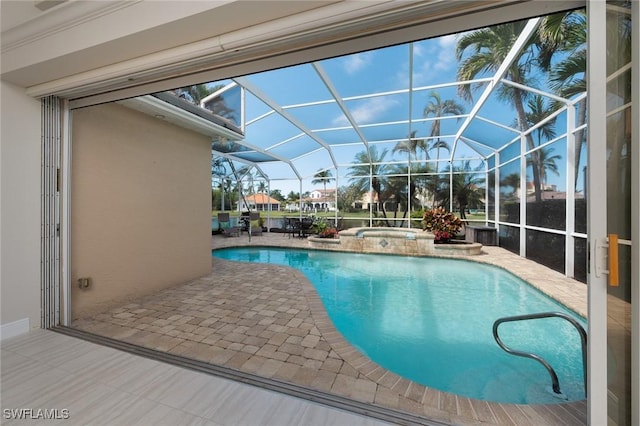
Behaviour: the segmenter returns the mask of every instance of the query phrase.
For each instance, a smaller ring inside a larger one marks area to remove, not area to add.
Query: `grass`
[[[349,219],[369,219],[369,210],[361,210],[363,211],[349,212],[338,212],[338,217]],[[277,211],[265,212],[267,211],[261,211],[261,216],[266,217],[268,214],[271,218],[294,217],[299,216],[299,212]],[[486,217],[484,211],[466,215],[468,221],[479,221],[484,222]],[[317,217],[321,217],[334,218],[336,214],[335,212],[318,212],[314,214]],[[228,211],[232,217],[239,217],[240,213],[236,211]],[[387,212],[387,218],[391,219],[395,218],[393,212]],[[397,219],[403,219],[403,212],[397,212]],[[218,210],[212,210],[212,217],[217,217]],[[381,218],[374,216],[374,220]],[[302,213],[303,216],[308,215],[307,213]],[[412,219],[417,222],[419,218]],[[459,212],[455,214],[459,217]]]

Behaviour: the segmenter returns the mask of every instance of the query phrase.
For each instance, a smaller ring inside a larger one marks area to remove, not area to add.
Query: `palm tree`
[[[462,174],[454,175],[453,183],[454,185],[454,197],[458,205],[461,220],[466,220],[466,210],[470,207],[475,208],[483,204],[483,194],[480,186],[484,180],[473,173]]]
[[[528,127],[531,127],[545,119],[554,111],[557,106],[556,104],[550,105],[546,102],[544,97],[540,95],[535,95],[527,102],[528,110],[525,115]],[[545,140],[545,142],[554,138],[556,134],[554,126],[557,118],[553,118],[538,128],[533,132],[536,136],[537,141],[537,146],[540,146]],[[518,125],[515,122],[514,125]]]
[[[180,97],[196,105],[200,105],[201,100],[225,86],[221,86],[223,85],[210,86],[206,84],[198,84],[194,85],[183,87],[176,90],[176,94]]]
[[[435,194],[433,191],[437,184],[437,180],[434,174],[434,169],[431,164],[421,163],[422,164],[412,165],[411,170],[411,184],[414,192],[412,192],[412,204],[415,205],[419,202],[423,209],[425,206],[425,202],[429,199],[431,199],[433,205]]]
[[[467,33],[459,39],[456,49],[456,55],[459,62],[457,77],[459,81],[470,80],[487,72],[495,73],[502,63],[518,37],[526,25],[526,21],[518,21],[481,29]],[[531,68],[539,65],[537,54],[542,44],[537,36],[532,36],[522,48],[507,71],[505,77],[516,83],[527,84],[528,75]],[[498,93],[500,98],[511,103],[516,111],[519,131],[526,131],[528,128],[524,104],[529,93],[517,87],[502,85]],[[538,167],[533,167],[533,176],[536,201],[541,201],[541,187]],[[471,85],[459,85],[459,92],[465,99],[472,100]],[[530,150],[535,148],[532,136],[528,134],[526,139]],[[532,156],[532,162],[538,163],[537,153],[533,151]],[[467,57],[463,56],[469,51],[471,52]]]
[[[299,200],[300,198],[300,194],[294,191],[290,191],[287,195],[286,197],[286,201],[290,203],[293,203]]]
[[[552,155],[554,148],[550,147],[546,147],[539,150],[538,149],[539,171],[543,187],[546,183],[547,175],[547,171],[552,171],[555,175],[559,176],[559,170],[555,160],[561,160],[562,156],[558,154]]]
[[[441,122],[440,117],[447,115],[461,115],[464,111],[464,107],[454,100],[448,99],[443,101],[437,91],[432,91],[429,95],[429,101],[425,107],[423,113],[424,118],[435,117],[431,124],[430,137],[435,138],[435,140],[430,144],[429,149],[430,150],[436,149],[437,155],[436,159],[439,161],[439,156],[440,148],[443,148],[450,152],[450,148],[448,144],[440,139],[441,131]],[[436,171],[438,168],[436,165]]]
[[[222,85],[210,85],[206,83],[204,84],[198,84],[179,88],[174,91],[177,96],[199,106],[202,101],[207,97],[225,87]],[[213,101],[208,102],[207,109],[218,116],[226,118],[237,124],[239,120],[237,116],[238,112],[228,106],[223,94],[222,95],[215,97]]]
[[[272,189],[269,193],[268,195],[272,198],[281,202],[285,201],[285,199],[283,195],[282,194],[280,189]]]
[[[412,178],[408,183],[407,178],[409,171],[409,166],[405,164],[396,164],[391,171],[392,176],[387,179],[387,184],[385,190],[386,194],[383,198],[389,200],[393,199],[395,206],[393,219],[398,219],[398,210],[402,211],[402,218],[405,220],[409,212],[409,204],[413,205],[417,205],[417,188],[416,183],[419,181]],[[394,225],[403,226],[398,221]]]
[[[392,150],[392,154],[393,153],[399,152],[408,154],[410,160],[412,155],[416,158],[418,149],[419,148],[424,151],[428,160],[428,150],[425,141],[421,139],[416,138],[417,131],[413,130],[408,139],[402,140],[397,143]]]
[[[518,173],[512,173],[502,178],[501,183],[500,181],[501,186],[508,186],[513,188],[513,192],[512,190],[511,195],[514,199],[515,197],[519,187],[520,187],[520,174]]]
[[[556,104],[549,105],[545,100],[545,98],[539,95],[535,95],[528,101],[527,105],[529,110],[526,114],[527,125],[532,126],[540,122],[549,116],[558,105]],[[552,156],[553,148],[548,147],[536,151],[538,172],[541,180],[541,186],[543,189],[546,183],[547,169],[559,176],[558,168],[555,162],[563,157],[557,154]],[[554,118],[538,128],[533,132],[536,137],[537,146],[539,146],[544,142],[553,139],[556,135],[554,126],[556,119]],[[534,167],[534,163],[531,158],[527,160],[528,166]]]
[[[549,85],[552,90],[561,97],[569,99],[586,91],[587,41],[586,9],[580,9],[547,16],[541,20],[538,32],[541,47],[538,57],[541,69],[549,72]],[[586,133],[583,128],[575,132],[576,146],[574,160],[574,173],[576,185],[579,171],[582,148],[586,141]],[[577,113],[577,127],[582,126],[586,121],[587,108],[586,101],[580,102]],[[551,65],[551,58],[558,52],[566,53],[564,59],[555,65]],[[608,66],[612,57],[618,57],[618,50],[613,54],[607,56]],[[621,49],[627,53],[629,45],[624,45]],[[630,60],[630,53],[626,58]],[[622,26],[611,26],[617,28]]]
[[[326,189],[327,183],[328,183],[334,180],[331,171],[327,169],[328,170],[319,169],[317,173],[314,175],[314,179],[310,182],[314,185],[319,184],[323,184],[325,195],[326,193]]]
[[[469,206],[478,206],[483,204],[483,193],[481,187],[483,180],[479,175],[484,169],[482,164],[475,168],[471,168],[470,161],[466,160],[461,166],[450,168],[446,171],[452,173],[453,195],[455,201],[460,212],[460,218],[466,221],[466,211]],[[437,188],[438,197],[441,206],[445,206],[449,204],[450,196],[450,184],[448,180],[447,182]]]
[[[386,178],[384,177],[387,173],[389,166],[383,162],[388,152],[386,148],[382,152],[378,153],[376,146],[370,146],[368,150],[362,151],[356,154],[354,158],[353,164],[349,169],[348,176],[352,177],[349,181],[363,193],[369,193],[371,189],[377,200],[377,205],[380,209],[386,221],[385,203],[387,194],[383,191],[388,185]],[[387,219],[387,226],[389,224]]]
[[[565,59],[551,67],[544,67],[550,71],[549,82],[550,88],[560,96],[569,99],[579,94],[586,92],[586,81],[585,77],[587,61],[587,52],[586,13],[583,9],[560,14],[552,15],[545,18],[542,22],[540,28],[541,39],[547,40],[547,45],[555,46],[557,51],[566,52],[567,54]],[[580,165],[580,157],[583,145],[586,141],[586,132],[582,128],[575,133],[576,146],[574,160],[574,172],[576,184]],[[580,103],[577,113],[577,128],[586,122],[586,100]]]
[[[424,118],[433,117],[437,118],[431,122],[430,137],[435,139],[431,143],[427,151],[436,149],[436,174],[434,178],[433,186],[437,188],[439,184],[438,182],[439,178],[438,174],[439,166],[440,148],[445,149],[450,153],[450,147],[448,143],[440,139],[441,131],[441,122],[440,117],[447,115],[461,115],[464,111],[464,107],[454,100],[448,99],[443,102],[438,91],[432,91],[429,95],[429,101],[425,107],[423,113]],[[433,194],[432,204],[435,204],[436,198],[436,190]],[[430,158],[427,152],[426,159]]]
[[[328,170],[319,169],[317,173],[314,175],[314,179],[310,182],[314,185],[319,184],[323,184],[324,190],[322,196],[322,200],[327,207],[326,193],[326,189],[327,183],[332,181],[333,179],[331,171],[327,169]]]

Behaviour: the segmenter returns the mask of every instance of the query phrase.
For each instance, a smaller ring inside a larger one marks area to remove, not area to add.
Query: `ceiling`
[[[239,30],[254,27],[279,19],[335,4],[338,0],[308,1],[176,1],[162,2],[162,9],[153,1],[126,1],[112,0],[45,2],[20,0],[1,0],[3,79],[23,87],[33,86],[48,81],[106,66],[157,52],[182,46]],[[40,7],[44,4],[53,6],[44,10]],[[41,72],[45,66],[47,73]]]

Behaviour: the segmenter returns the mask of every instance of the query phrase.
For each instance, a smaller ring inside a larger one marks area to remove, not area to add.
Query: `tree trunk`
[[[460,189],[460,193],[458,197],[456,197],[460,211],[460,217],[463,221],[467,219],[466,215],[466,211],[468,203],[468,198],[465,192],[468,188],[464,187]]]
[[[379,205],[387,227],[391,227],[389,220],[387,217],[386,211],[384,206],[384,202],[380,202]]]
[[[539,169],[539,160],[537,151],[532,151],[531,154],[532,169],[534,185],[535,197],[536,202],[540,202],[542,199],[541,187]],[[518,89],[514,89],[514,105],[516,109],[522,132],[523,131],[528,129],[526,118],[526,114],[523,107],[522,92]],[[529,150],[533,150],[535,146],[531,133],[526,134],[527,145]],[[525,194],[525,201],[526,199],[526,188],[521,189]]]

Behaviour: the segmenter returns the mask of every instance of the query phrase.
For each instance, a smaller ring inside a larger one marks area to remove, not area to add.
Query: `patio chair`
[[[304,217],[306,218],[302,218],[300,233],[300,237],[303,238],[308,237],[312,232],[313,223],[313,219],[309,217]]]
[[[260,213],[258,212],[250,212],[249,217],[249,223],[251,235],[262,235],[262,227],[260,223]]]
[[[301,235],[301,222],[299,218],[286,218],[285,227],[285,231],[289,239],[290,238]]]
[[[238,238],[240,235],[240,228],[231,226],[230,216],[229,213],[218,213],[218,221],[219,229],[225,237],[237,236]]]

